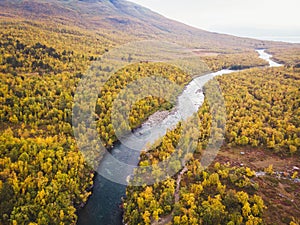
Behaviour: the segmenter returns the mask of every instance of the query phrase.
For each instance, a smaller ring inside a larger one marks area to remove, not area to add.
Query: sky
[[[207,30],[216,32],[232,34],[240,36],[257,37],[269,39],[293,39],[292,36],[300,42],[300,1],[298,0],[243,0],[129,0],[146,7],[167,17],[187,24],[196,27]]]

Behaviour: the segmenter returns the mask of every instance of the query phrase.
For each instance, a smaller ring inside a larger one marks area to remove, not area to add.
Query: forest
[[[245,51],[241,53],[239,53],[219,54],[215,56],[203,56],[201,57],[208,66],[212,71],[216,71],[224,69],[238,70],[245,69],[253,67],[260,67],[267,66],[268,64],[265,60],[261,59],[258,57],[258,53],[254,51]]]
[[[202,170],[199,160],[193,160],[187,165],[188,171],[184,175],[181,181],[178,193],[176,193],[176,184],[175,180],[171,178],[159,184],[139,188],[131,187],[127,187],[127,198],[124,205],[125,209],[125,221],[129,224],[151,224],[158,221],[160,217],[165,218],[165,224],[212,224],[262,224],[262,213],[266,207],[261,197],[255,194],[259,184],[250,181],[251,177],[255,176],[255,172],[248,168],[236,168],[229,165],[221,165],[217,162],[211,170]]]
[[[91,59],[91,55],[84,55],[64,45],[64,39],[55,38],[55,34],[50,31],[44,32],[42,28],[30,25],[21,26],[17,24],[2,22],[0,42],[0,75],[1,79],[0,88],[0,118],[1,122],[0,137],[0,175],[1,179],[0,186],[0,224],[75,224],[77,220],[76,210],[88,199],[93,182],[94,173],[85,162],[84,157],[79,151],[72,134],[71,122],[72,98],[76,84],[80,78],[80,73]],[[51,42],[55,39],[55,45],[50,45]]]
[[[299,69],[293,69],[289,68],[283,69],[278,69],[273,68],[261,70],[255,69],[218,78],[224,94],[228,114],[227,121],[227,131],[226,138],[228,143],[232,145],[241,145],[264,146],[276,152],[290,154],[299,154],[300,142],[299,136],[300,116],[299,106],[300,101],[299,82]],[[237,86],[234,80],[240,84]],[[241,98],[236,98],[236,96],[241,96]]]
[[[300,48],[297,46],[296,46],[292,48],[278,48],[280,47],[274,48],[274,47],[267,50],[273,55],[273,57],[274,59],[283,64],[284,64],[289,67],[293,67],[300,68]]]

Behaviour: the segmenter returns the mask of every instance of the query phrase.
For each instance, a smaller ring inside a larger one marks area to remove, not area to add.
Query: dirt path
[[[187,169],[186,165],[178,175],[176,182],[176,187],[174,195],[175,203],[178,203],[180,198],[180,193],[179,195],[180,187],[180,183],[182,179],[183,174],[188,171],[188,167]],[[154,221],[150,224],[155,225],[164,225],[169,223],[173,220],[172,219],[173,210],[170,214],[164,217],[159,219],[159,221]]]
[[[175,198],[175,203],[178,203],[179,201],[179,199],[180,195],[179,197],[180,184],[183,174],[188,171],[187,167],[185,166],[181,172],[179,174],[177,178],[176,184],[176,188],[174,196]]]

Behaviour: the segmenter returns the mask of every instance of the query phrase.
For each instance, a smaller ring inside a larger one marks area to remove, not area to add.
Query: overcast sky
[[[229,0],[129,0],[147,7],[165,16],[185,23],[193,26],[207,30],[244,36],[260,37],[275,36],[296,36],[300,37],[300,0]]]

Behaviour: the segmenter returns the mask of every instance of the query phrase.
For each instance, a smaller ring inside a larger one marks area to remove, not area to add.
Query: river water
[[[258,56],[262,59],[266,60],[269,64],[270,67],[279,67],[283,65],[275,62],[271,59],[272,57],[273,56],[265,52],[265,49],[258,49],[260,50],[256,50],[259,54],[261,56]]]
[[[107,154],[103,159],[97,171],[94,183],[93,193],[89,199],[85,207],[79,211],[78,220],[78,225],[122,225],[122,211],[119,206],[121,198],[125,196],[126,185],[126,181],[133,171],[139,161],[140,150],[144,148],[146,144],[152,143],[166,134],[167,130],[173,128],[178,122],[186,119],[196,112],[202,104],[204,100],[204,95],[202,89],[207,82],[216,76],[232,73],[236,71],[227,69],[194,78],[185,88],[181,95],[178,98],[177,104],[171,112],[165,113],[159,112],[150,117],[140,128],[136,130],[118,144],[111,150],[111,154]],[[264,49],[258,50],[257,51],[262,59],[267,60],[271,67],[276,67],[281,65],[271,60],[271,55],[266,53]],[[126,167],[122,166],[126,163]],[[119,180],[116,184],[115,180]]]

